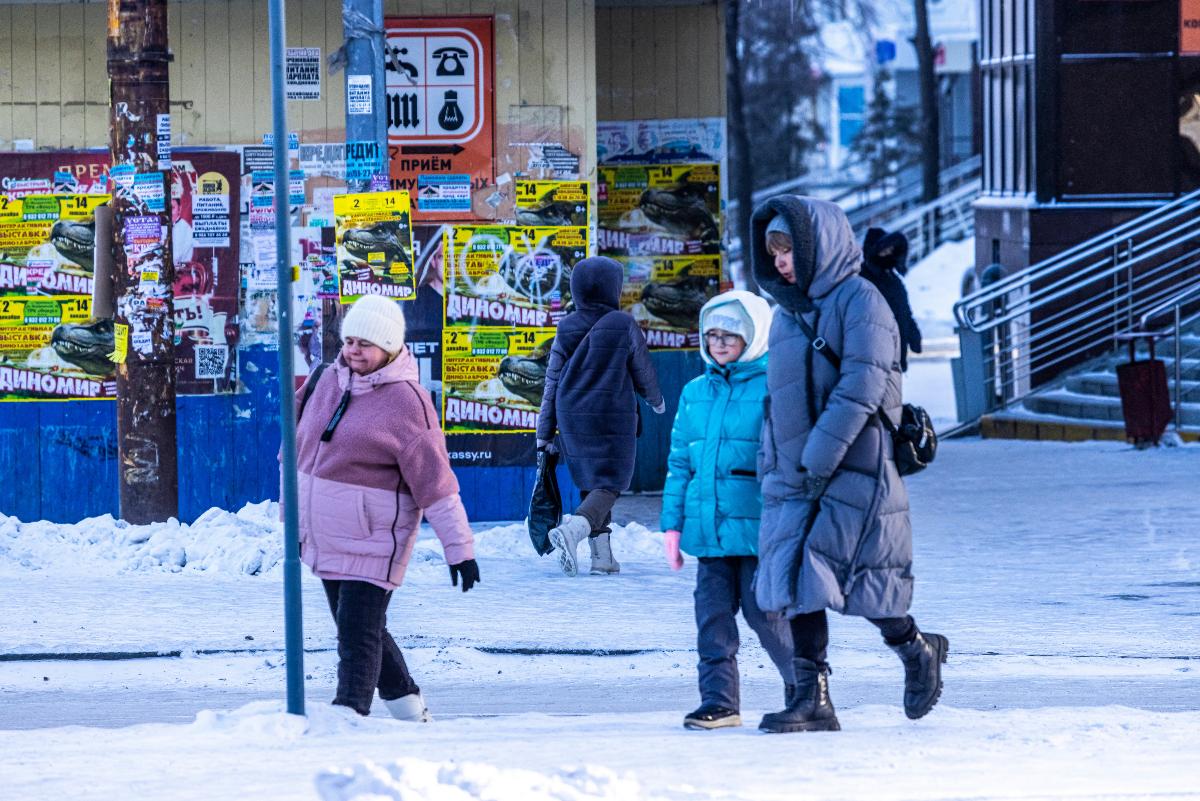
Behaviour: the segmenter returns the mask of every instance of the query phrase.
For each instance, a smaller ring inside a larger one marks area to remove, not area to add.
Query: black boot
[[[796,684],[785,684],[785,708],[790,704],[796,689]]]
[[[915,720],[925,716],[937,702],[942,691],[941,665],[947,661],[948,639],[940,634],[918,632],[911,642],[900,645],[888,645],[900,656],[905,668],[904,710],[908,718]]]
[[[770,733],[783,733],[809,731],[840,731],[840,725],[829,696],[827,679],[829,672],[827,666],[820,666],[808,659],[794,658],[796,683],[786,709],[780,712],[766,714],[759,725],[760,730]]]

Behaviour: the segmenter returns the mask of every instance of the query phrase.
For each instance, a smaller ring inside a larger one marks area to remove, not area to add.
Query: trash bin
[[[1149,359],[1138,360],[1135,346],[1138,336],[1128,338],[1129,362],[1117,366],[1117,376],[1127,439],[1132,440],[1135,445],[1144,446],[1158,443],[1172,417],[1165,363],[1155,355],[1155,339],[1152,334],[1145,337],[1149,343]]]

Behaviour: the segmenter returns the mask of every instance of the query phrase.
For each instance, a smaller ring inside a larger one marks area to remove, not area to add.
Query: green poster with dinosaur
[[[96,208],[108,202],[109,195],[29,195],[16,199],[0,195],[0,293],[38,295],[88,295],[92,293],[94,277],[95,237],[94,217]]]
[[[656,350],[674,350],[695,349],[699,347],[699,312],[705,302],[721,291],[721,260],[719,256],[699,256],[665,257],[619,257],[625,271],[620,307],[632,315],[642,328],[650,348]]]
[[[407,191],[338,195],[333,198],[340,299],[343,304],[352,303],[364,295],[373,294],[401,301],[410,301],[416,298],[410,199]]]
[[[442,334],[442,422],[445,433],[527,433],[535,430],[545,381],[545,372],[555,334],[555,329],[520,328],[512,329],[447,329]]]
[[[112,319],[91,320],[91,297],[78,295],[37,296],[8,294],[0,296],[0,401],[111,399],[115,397],[114,365],[110,357],[116,350]]]

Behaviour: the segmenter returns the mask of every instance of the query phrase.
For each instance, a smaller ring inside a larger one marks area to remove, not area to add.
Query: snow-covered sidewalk
[[[645,799],[1151,797],[1200,798],[1200,774],[1193,760],[1200,705],[1200,540],[1196,536],[1197,447],[1135,451],[1122,445],[962,441],[945,443],[935,466],[910,481],[915,535],[918,622],[951,638],[943,702],[924,721],[908,722],[899,707],[901,666],[863,621],[834,617],[831,691],[845,730],[837,735],[762,737],[752,729],[760,714],[779,705],[779,681],[751,635],[746,637],[741,661],[746,729],[710,734],[684,732],[678,721],[696,703],[691,600],[694,560],[679,574],[665,568],[655,519],[625,525],[613,535],[621,576],[565,579],[553,559],[534,556],[521,524],[478,527],[482,584],[466,596],[451,587],[435,539],[422,540],[405,585],[393,598],[389,622],[440,720],[417,729],[382,719],[356,720],[326,706],[334,680],[333,629],[317,583],[304,581],[308,723],[281,714],[283,687],[279,529],[270,504],[208,515],[194,526],[125,527],[106,519],[65,526],[0,519],[0,772],[13,798],[317,798],[317,778],[328,766],[360,782],[336,791],[337,772],[323,780],[327,798],[351,798],[353,786],[401,799]],[[114,661],[24,661],[32,655],[178,652],[184,657]],[[79,721],[111,726],[148,721],[186,721],[201,709],[221,710],[186,724],[149,724],[99,733],[90,727],[9,731]]]

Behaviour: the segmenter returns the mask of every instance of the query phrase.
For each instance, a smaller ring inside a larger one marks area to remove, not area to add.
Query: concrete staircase
[[[1015,407],[985,416],[981,421],[981,432],[984,436],[1000,438],[1069,440],[1101,439],[1125,440],[1124,421],[1115,367],[1128,360],[1127,349],[1122,350],[1091,362],[1029,396]],[[1181,338],[1181,392],[1181,436],[1186,440],[1200,441],[1200,334],[1190,333]],[[1168,388],[1173,404],[1175,388],[1174,337],[1158,341],[1157,356],[1164,361],[1168,379]],[[1148,349],[1143,343],[1138,350],[1138,358],[1148,358]]]

